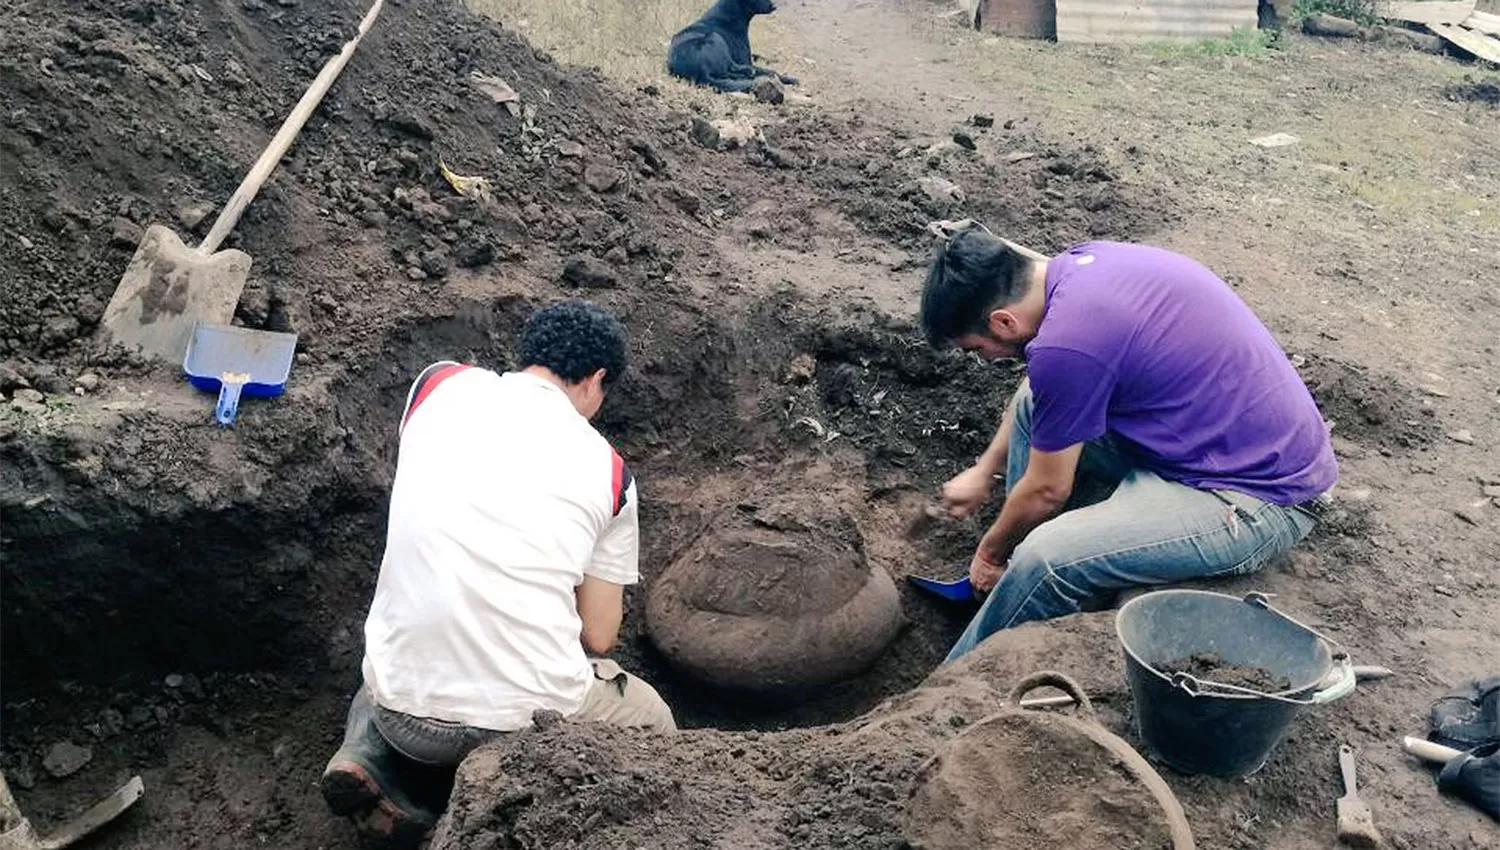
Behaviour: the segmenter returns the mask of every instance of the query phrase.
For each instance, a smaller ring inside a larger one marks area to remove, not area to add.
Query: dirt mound
[[[791,493],[762,505],[745,501],[715,521],[711,530],[695,541],[649,589],[647,615],[651,638],[669,659],[693,675],[722,686],[755,690],[777,690],[817,686],[844,679],[868,667],[884,650],[902,624],[899,599],[890,574],[868,562],[860,530],[851,517],[836,507],[830,510],[828,494],[808,496]]]
[[[1367,370],[1332,358],[1312,356],[1298,369],[1334,434],[1389,450],[1414,450],[1428,445],[1440,432],[1433,408],[1420,405],[1416,390],[1394,377],[1374,374]]]
[[[1055,846],[1172,849],[1171,830],[1161,806],[1125,761],[1058,718],[1031,712],[1006,712],[987,718],[945,744],[919,774],[907,814],[907,837],[918,850],[970,850],[982,848]]]
[[[1484,81],[1476,82],[1467,79],[1462,83],[1456,83],[1446,86],[1443,91],[1444,96],[1450,100],[1463,102],[1468,101],[1484,104],[1493,107],[1500,107],[1500,84]]]

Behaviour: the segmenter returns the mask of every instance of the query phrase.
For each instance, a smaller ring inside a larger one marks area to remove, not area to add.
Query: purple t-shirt
[[[1226,283],[1196,261],[1161,249],[1123,243],[1089,242],[1070,249],[1047,263],[1045,317],[1026,354],[1034,401],[1032,445],[1043,451],[1057,451],[1108,433],[1136,455],[1141,465],[1167,479],[1199,488],[1234,490],[1285,506],[1305,502],[1329,490],[1337,479],[1337,468],[1326,427],[1309,392],[1271,333]]]

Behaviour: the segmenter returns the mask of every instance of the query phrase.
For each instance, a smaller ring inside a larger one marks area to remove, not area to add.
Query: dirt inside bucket
[[[1162,664],[1157,668],[1170,677],[1178,673],[1186,673],[1201,681],[1216,683],[1270,693],[1277,693],[1291,689],[1290,678],[1276,675],[1262,667],[1251,665],[1240,665],[1227,663],[1218,652],[1200,652]]]

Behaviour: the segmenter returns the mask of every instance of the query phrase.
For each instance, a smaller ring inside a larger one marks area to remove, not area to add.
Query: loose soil
[[[96,323],[145,224],[200,235],[303,89],[364,13],[364,1],[49,0],[0,10],[0,506],[4,514],[0,766],[43,832],[140,772],[148,788],[142,805],[96,841],[103,848],[353,847],[352,829],[326,813],[314,787],[358,677],[362,621],[379,559],[399,408],[412,374],[439,357],[507,368],[521,319],[538,302],[580,295],[614,308],[631,328],[633,367],[599,420],[642,481],[644,584],[630,593],[620,662],[656,683],[691,730],[674,740],[563,726],[529,732],[469,763],[436,847],[488,846],[517,833],[531,846],[804,847],[898,847],[915,770],[947,739],[996,709],[1007,685],[1038,669],[1058,668],[1084,682],[1109,728],[1130,735],[1130,706],[1106,614],[1022,630],[934,673],[963,619],[899,580],[964,562],[985,517],[941,526],[913,541],[901,532],[935,487],[981,452],[1021,371],[926,349],[911,322],[932,219],[972,216],[1039,250],[1097,237],[1146,240],[1194,254],[1234,284],[1298,361],[1332,426],[1344,476],[1333,513],[1293,557],[1231,587],[1269,590],[1302,619],[1402,676],[1305,717],[1262,772],[1242,783],[1169,776],[1204,846],[1305,850],[1331,841],[1337,742],[1361,748],[1362,788],[1394,848],[1484,847],[1493,825],[1439,796],[1394,742],[1420,728],[1428,701],[1496,658],[1500,515],[1481,488],[1499,481],[1500,385],[1495,359],[1492,227],[1500,191],[1496,111],[1442,96],[1464,69],[1376,45],[1302,42],[1267,60],[1189,60],[987,38],[949,28],[945,4],[785,2],[775,20],[787,52],[769,63],[802,77],[815,102],[777,106],[620,88],[595,71],[560,66],[522,37],[449,1],[391,4],[231,239],[255,260],[236,323],[299,333],[299,355],[285,397],[245,403],[233,431],[211,425],[212,399],[184,386],[174,367],[95,344]],[[747,699],[681,675],[646,639],[645,593],[724,512],[791,488],[840,494],[869,564],[896,579],[905,628],[863,675],[792,698]],[[735,114],[757,123],[762,136],[736,149],[707,151],[693,138],[693,122]],[[504,77],[531,108],[513,117],[468,82],[473,71]],[[90,749],[78,772],[53,777],[43,760],[62,741]],[[462,197],[442,177],[438,164],[490,181],[489,199]],[[1286,129],[1303,141],[1276,154],[1245,146],[1242,137]],[[531,802],[493,791],[524,776]]]
[[[1292,686],[1289,678],[1277,675],[1259,666],[1227,663],[1217,652],[1204,652],[1160,664],[1158,668],[1163,674],[1171,677],[1183,672],[1203,682],[1226,685],[1268,693],[1282,693]]]

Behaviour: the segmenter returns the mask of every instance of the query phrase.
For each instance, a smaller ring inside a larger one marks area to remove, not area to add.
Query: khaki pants
[[[580,722],[599,722],[626,727],[641,727],[663,732],[676,732],[676,725],[670,709],[651,685],[624,670],[608,658],[591,660],[594,676],[581,708],[568,719]],[[382,738],[394,749],[412,761],[433,766],[456,766],[474,749],[507,733],[437,719],[418,717],[377,705],[374,709],[374,723]],[[350,714],[363,702],[369,702],[368,688],[361,688]]]
[[[624,670],[612,660],[598,659],[591,661],[595,677],[581,707],[570,719],[586,722],[599,722],[628,727],[643,727],[663,732],[674,732],[677,728],[670,708],[651,685]]]

